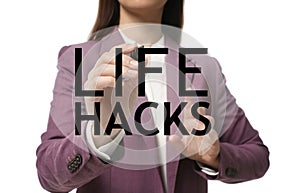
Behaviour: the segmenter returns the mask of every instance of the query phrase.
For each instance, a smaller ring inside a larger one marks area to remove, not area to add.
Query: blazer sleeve
[[[58,59],[58,71],[53,92],[53,100],[51,104],[51,108],[48,123],[47,130],[41,137],[42,141],[36,152],[37,158],[36,165],[40,182],[43,188],[51,192],[68,192],[87,183],[103,173],[110,165],[103,162],[89,151],[86,144],[84,135],[75,135],[75,128],[73,112],[73,105],[74,101],[73,97],[74,79],[74,59],[75,47],[72,46],[61,48]],[[86,124],[84,121],[82,124],[82,129],[84,129]]]
[[[269,153],[268,149],[264,144],[259,135],[258,131],[253,128],[249,122],[243,110],[236,104],[236,100],[231,94],[226,86],[226,81],[224,76],[221,71],[221,68],[218,62],[215,58],[210,58],[212,66],[216,67],[212,69],[216,73],[213,90],[211,91],[212,95],[212,101],[220,107],[219,111],[226,112],[224,116],[225,118],[221,128],[215,128],[218,130],[220,137],[220,164],[218,170],[220,175],[216,176],[210,176],[203,173],[199,167],[195,163],[195,171],[200,175],[206,179],[210,179],[219,180],[228,183],[237,183],[259,178],[265,174],[269,167]],[[219,104],[221,101],[225,101],[226,105]],[[218,111],[214,114],[219,115]],[[226,91],[221,93],[222,90]],[[221,108],[226,108],[225,110]]]

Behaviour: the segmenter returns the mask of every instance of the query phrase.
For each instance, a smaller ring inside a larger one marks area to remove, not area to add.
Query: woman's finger
[[[86,82],[84,87],[85,87],[86,90],[103,90],[104,88],[111,87],[115,87],[115,78],[111,76],[96,76],[98,77],[94,77],[93,79]]]

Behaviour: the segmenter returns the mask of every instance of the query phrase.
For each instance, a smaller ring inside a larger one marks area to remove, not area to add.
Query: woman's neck
[[[120,16],[119,29],[129,38],[137,42],[137,43],[145,45],[146,44],[152,44],[158,41],[161,37],[162,36],[161,25],[160,25],[162,20],[163,8],[158,10],[153,10],[149,11],[145,10],[140,10],[139,12],[135,12],[128,10],[127,10],[121,6],[120,7]]]

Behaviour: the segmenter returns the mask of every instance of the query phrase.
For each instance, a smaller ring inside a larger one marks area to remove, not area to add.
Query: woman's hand
[[[219,166],[219,160],[220,144],[217,132],[213,129],[214,127],[214,121],[213,117],[205,114],[205,108],[199,106],[198,112],[209,120],[211,125],[211,130],[206,135],[200,136],[196,136],[191,134],[189,135],[185,135],[181,138],[175,135],[170,136],[170,141],[181,151],[184,156],[209,166],[217,170]],[[190,134],[193,128],[200,130],[204,130],[205,124],[196,119],[192,116],[190,111],[192,102],[189,102],[184,112],[184,124]]]
[[[115,79],[116,75],[115,70],[115,48],[122,48],[122,56],[123,66],[122,70],[123,74],[123,90],[127,92],[123,92],[123,96],[118,99],[124,109],[132,109],[134,104],[137,97],[136,91],[138,70],[138,62],[133,59],[126,54],[130,53],[138,47],[135,45],[124,44],[117,46],[113,47],[109,52],[105,52],[97,61],[95,65],[88,75],[88,78],[84,85],[85,90],[104,90],[104,97],[85,97],[85,101],[86,109],[88,114],[94,114],[94,102],[101,102],[100,115],[101,124],[100,122],[101,131],[99,136],[93,136],[96,147],[100,147],[108,142],[117,135],[121,131],[112,130],[111,136],[105,136],[104,133],[106,126],[111,115],[114,104],[116,101],[113,93],[113,89],[115,86]]]

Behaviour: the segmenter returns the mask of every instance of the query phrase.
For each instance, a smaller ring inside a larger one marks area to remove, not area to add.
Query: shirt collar
[[[139,47],[143,45],[139,44],[135,41],[131,39],[127,36],[118,28],[118,30],[125,43],[130,44],[137,44]],[[155,43],[150,46],[153,48],[160,48],[164,47],[164,38],[165,38],[163,34],[162,37]]]

